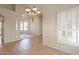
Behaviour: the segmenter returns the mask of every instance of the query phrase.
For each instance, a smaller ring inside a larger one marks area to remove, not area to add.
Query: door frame
[[[4,17],[5,16],[1,15],[0,16],[2,19],[3,20],[0,20],[2,22],[1,27],[1,43],[4,44]]]

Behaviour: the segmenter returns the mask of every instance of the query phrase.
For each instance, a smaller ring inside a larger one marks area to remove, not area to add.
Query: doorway
[[[17,34],[20,39],[26,39],[34,36],[34,35],[30,33],[30,22],[32,22],[27,19],[21,19],[23,20],[16,21],[16,30]]]
[[[4,16],[0,15],[0,44],[4,44],[4,25],[3,27],[4,23]]]

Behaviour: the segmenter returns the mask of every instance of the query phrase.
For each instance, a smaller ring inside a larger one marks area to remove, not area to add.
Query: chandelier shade
[[[28,8],[25,10],[28,12],[32,11]]]
[[[35,7],[31,8],[33,9],[29,8],[26,8],[25,13],[27,15],[32,16],[36,16],[40,15],[41,12]]]

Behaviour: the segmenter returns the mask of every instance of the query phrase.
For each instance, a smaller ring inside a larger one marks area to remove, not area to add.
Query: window
[[[18,29],[22,31],[24,30],[28,30],[28,22],[20,21],[21,22],[16,22],[16,30],[18,30]]]
[[[26,22],[24,22],[24,30],[28,30],[28,25],[27,27],[28,23]]]
[[[60,43],[66,44],[74,46],[79,47],[79,22],[78,18],[79,14],[78,15],[79,10],[78,12],[77,8],[71,8],[73,9],[63,10],[60,12],[58,12],[57,17],[57,34],[58,38],[57,36],[57,41]]]
[[[20,30],[23,30],[23,27],[24,23],[22,22],[20,22]]]

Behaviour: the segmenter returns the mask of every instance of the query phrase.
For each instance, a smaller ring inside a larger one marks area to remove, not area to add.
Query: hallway
[[[1,54],[6,55],[63,55],[67,54],[58,50],[47,47],[42,45],[42,40],[41,39],[43,38],[39,37],[31,37],[29,38],[28,38],[18,41],[5,44],[2,46],[0,46],[0,54],[3,55]]]

